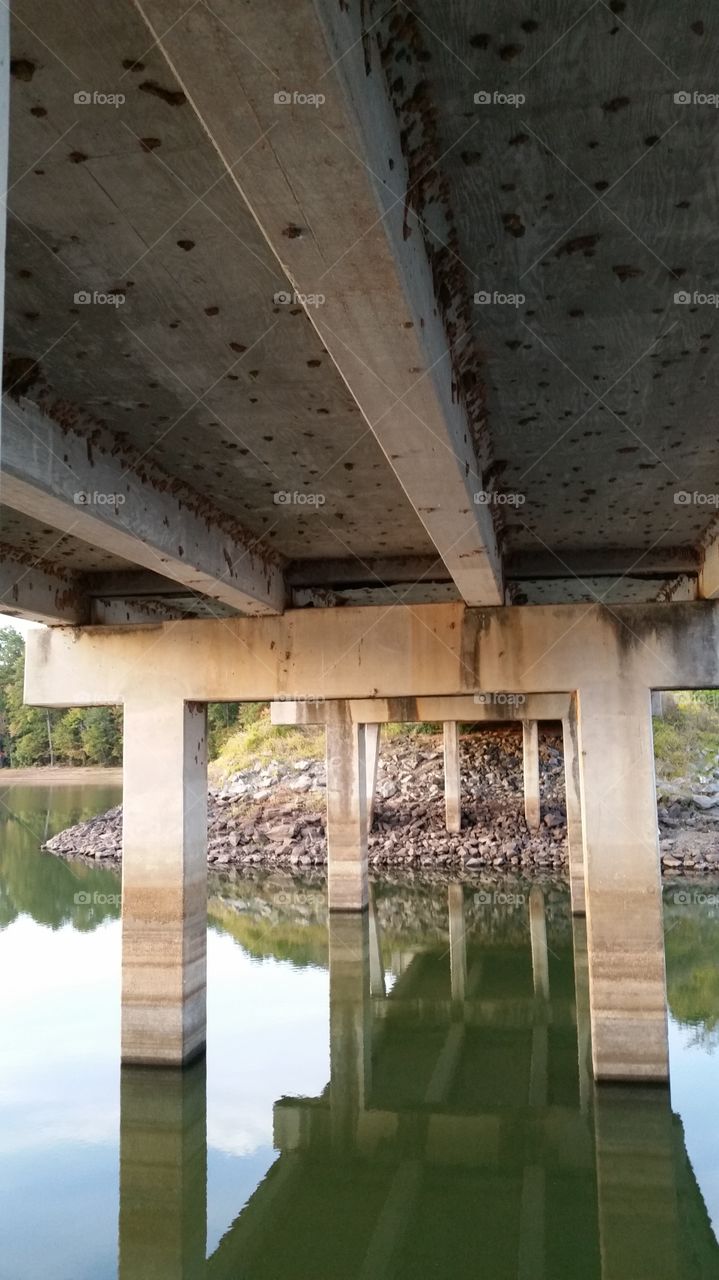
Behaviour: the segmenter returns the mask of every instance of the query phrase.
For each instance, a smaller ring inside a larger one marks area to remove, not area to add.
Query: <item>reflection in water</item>
[[[682,1124],[665,1089],[594,1087],[591,1068],[586,928],[569,917],[568,893],[556,888],[376,883],[369,913],[325,916],[323,886],[262,874],[211,883],[210,918],[233,950],[256,956],[236,1000],[251,1003],[268,968],[286,983],[302,981],[329,965],[329,1082],[316,1096],[280,1096],[273,1107],[274,1161],[237,1191],[224,1233],[206,1248],[213,1182],[208,1179],[207,1100],[215,1107],[212,1060],[183,1072],[123,1068],[120,1081],[119,1232],[116,1267],[92,1266],[80,1233],[72,1268],[51,1275],[129,1280],[310,1280],[483,1276],[516,1280],[708,1280],[719,1275],[719,1250],[686,1147]],[[0,893],[6,924],[24,910],[45,925],[94,930],[103,920],[78,912],[77,885],[101,898],[117,891],[117,877],[109,871],[62,863],[39,854],[26,828],[24,842],[9,831],[0,851]],[[711,972],[718,935],[710,904],[667,892],[669,990],[697,1042],[713,1036],[719,1013]],[[0,1250],[0,1276],[19,1280],[45,1274],[52,1237],[28,1242],[25,1263],[5,1271]],[[304,1032],[287,1029],[285,1079],[299,1080],[292,1061]],[[77,1176],[80,1197],[88,1196],[92,1165],[87,1156]],[[246,1059],[262,1052],[261,1043],[243,1044]],[[719,1165],[717,1158],[702,1174],[710,1183]],[[238,1095],[245,1078],[235,1063]],[[29,801],[29,828],[38,829]]]

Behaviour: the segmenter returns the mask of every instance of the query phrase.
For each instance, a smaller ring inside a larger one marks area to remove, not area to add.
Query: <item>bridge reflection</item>
[[[555,929],[541,890],[535,887],[512,913],[517,928],[484,927],[473,908],[467,929],[467,892],[455,884],[448,889],[448,936],[402,947],[401,929],[389,942],[382,938],[378,912],[329,916],[331,1079],[320,1098],[281,1098],[274,1107],[274,1143],[279,1155],[207,1261],[205,1064],[180,1072],[125,1067],[122,1071],[120,1280],[196,1280],[365,1277],[483,1276],[562,1280],[579,1275],[610,1280],[700,1280],[719,1275],[719,1251],[685,1149],[682,1127],[664,1088],[595,1086],[591,1071],[586,937],[577,919],[572,932]]]

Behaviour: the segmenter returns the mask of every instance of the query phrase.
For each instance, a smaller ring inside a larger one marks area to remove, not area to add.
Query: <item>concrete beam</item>
[[[348,703],[351,719],[357,723],[451,723],[488,723],[518,722],[528,718],[548,721],[561,720],[569,713],[571,696],[567,694],[506,695],[513,701],[496,700],[491,696],[481,694],[477,696],[398,698],[349,699]],[[276,725],[311,725],[326,724],[331,702],[320,699],[307,701],[289,701],[273,702],[271,706],[271,722]]]
[[[62,426],[29,401],[18,403],[4,396],[2,404],[2,501],[6,506],[118,556],[173,579],[198,592],[247,614],[280,613],[285,603],[281,567],[264,557],[247,535],[242,536],[189,490],[180,491],[170,478],[151,471],[144,463],[140,470],[111,450],[111,444]]]
[[[272,5],[252,5],[239,12],[231,0],[186,9],[185,0],[134,0],[148,25],[150,41],[163,53],[285,273],[463,597],[470,604],[500,604],[504,597],[499,553],[490,508],[474,498],[485,487],[473,431],[483,410],[472,367],[474,347],[470,329],[458,334],[448,282],[435,281],[446,237],[427,237],[412,211],[410,174],[376,39],[366,37],[362,5],[337,5],[335,0],[296,0],[279,21]],[[279,99],[277,91],[323,94],[321,110]],[[461,291],[455,280],[454,297],[461,307]],[[302,302],[323,295],[322,306]],[[455,256],[449,267],[462,270]]]
[[[620,549],[558,549],[555,555],[550,549],[538,548],[507,553],[505,574],[508,580],[555,579],[577,577],[618,577],[628,575],[634,578],[651,578],[698,573],[702,557],[692,548],[667,548],[657,547],[648,551],[636,548]]]
[[[207,701],[309,698],[371,700],[371,714],[364,713],[364,723],[404,718],[398,708],[416,703],[420,720],[434,718],[445,696],[472,698],[476,690],[501,695],[479,705],[492,706],[487,720],[522,719],[514,706],[503,711],[507,688],[527,695],[518,711],[531,715],[531,692],[553,693],[614,682],[618,670],[641,688],[719,688],[719,602],[703,601],[668,605],[511,607],[473,611],[460,604],[371,609],[299,610],[274,618],[199,620],[120,630],[56,628],[29,634],[25,699],[31,704],[57,706],[120,703],[132,691],[139,667],[151,656],[153,684],[182,689],[188,700]],[[422,698],[437,699],[428,715]],[[452,711],[436,715],[437,720],[452,719]]]
[[[157,599],[167,595],[174,597],[183,595],[192,596],[191,588],[151,570],[134,569],[114,571],[96,571],[83,573],[81,578],[83,590],[88,596],[106,599],[146,598]]]
[[[389,586],[408,583],[446,583],[451,581],[451,576],[442,560],[431,556],[408,556],[371,558],[359,561],[355,558],[294,561],[288,565],[285,576],[288,585],[295,587],[317,586],[322,587],[364,586],[368,587]]]
[[[52,625],[81,625],[91,621],[90,603],[83,595],[78,578],[53,567],[42,566],[29,557],[23,557],[12,548],[0,544],[0,613]]]

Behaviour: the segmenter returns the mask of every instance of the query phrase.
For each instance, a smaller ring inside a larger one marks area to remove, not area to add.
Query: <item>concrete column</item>
[[[602,1280],[677,1280],[686,1275],[686,1257],[679,1257],[680,1237],[673,1122],[668,1089],[609,1089],[600,1086],[596,1089],[594,1104],[599,1224]]]
[[[186,703],[180,698],[148,695],[125,702],[123,776],[122,952],[122,1062],[149,1065],[183,1065],[204,1052],[206,1033],[206,885],[207,805],[206,705]]]
[[[158,1280],[190,1280],[205,1273],[207,1218],[206,1097],[205,1064],[202,1060],[186,1071],[160,1070],[149,1072],[131,1066],[121,1069],[119,1258],[119,1280],[137,1280],[138,1275]]]
[[[328,899],[330,911],[339,910],[357,911],[368,906],[367,832],[367,797],[365,725],[352,723],[348,703],[336,702],[331,704],[326,730],[327,828],[328,858]]]
[[[451,996],[454,1001],[461,1002],[466,999],[467,973],[466,936],[464,909],[464,889],[462,883],[452,883],[448,888],[449,934],[451,986]]]
[[[10,29],[10,7],[4,4],[0,13],[0,190],[7,194],[8,178],[10,85],[10,64],[11,52]],[[0,349],[2,345],[4,327],[5,271],[7,212],[4,206],[0,214],[0,297],[4,301],[0,311]]]
[[[366,802],[367,808],[367,827],[368,835],[371,830],[374,818],[374,811],[376,795],[377,775],[381,734],[381,724],[365,724],[365,764],[367,796]]]
[[[444,745],[444,774],[446,827],[449,832],[459,832],[461,828],[461,778],[459,736],[459,724],[454,721],[445,721],[443,725]]]
[[[590,1106],[592,1093],[591,1030],[587,931],[586,920],[582,917],[578,917],[573,920],[573,944],[577,1039],[579,1095],[581,1111],[587,1112]]]
[[[359,1114],[367,1108],[371,1086],[371,1029],[369,922],[367,912],[342,912],[329,914],[330,1036],[330,1095],[333,1141],[337,1146],[353,1146]]]
[[[573,696],[571,714],[562,721],[563,736],[568,855],[572,911],[574,915],[585,915],[586,906],[582,820],[576,696]]]
[[[524,809],[527,826],[531,829],[538,829],[540,824],[539,752],[538,743],[538,724],[536,720],[524,720],[522,724],[523,732]]]
[[[532,1048],[529,1093],[529,1105],[533,1107],[547,1106],[549,1044],[548,1039],[548,1012],[546,1006],[550,996],[547,938],[544,892],[537,884],[529,892],[529,918],[534,994],[544,1005],[542,1023],[535,1022],[532,1034]]]
[[[370,995],[386,997],[386,985],[381,946],[381,933],[376,904],[374,886],[370,884],[369,891],[369,929],[370,965]]]
[[[549,1000],[549,978],[548,955],[544,893],[540,886],[535,885],[530,889],[529,902],[529,919],[534,989],[536,995],[545,1000]]]
[[[649,690],[619,677],[613,682],[582,688],[579,700],[579,732],[586,885],[593,1060],[595,1080],[667,1082],[669,1073],[663,926],[653,748]]]

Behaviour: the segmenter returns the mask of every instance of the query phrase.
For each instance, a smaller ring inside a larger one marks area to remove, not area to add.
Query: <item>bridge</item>
[[[49,624],[28,638],[26,701],[46,705],[124,705],[123,1059],[128,1063],[181,1064],[205,1047],[206,701],[324,698],[338,755],[336,802],[343,831],[330,847],[330,883],[354,886],[329,902],[334,911],[366,909],[366,722],[352,718],[352,700],[567,694],[576,710],[575,794],[580,797],[582,908],[587,910],[595,1078],[660,1082],[668,1077],[665,986],[650,707],[652,689],[719,686],[715,309],[716,205],[711,164],[715,125],[710,90],[719,36],[685,6],[661,2],[634,14],[619,0],[599,0],[576,20],[547,0],[525,17],[493,5],[480,22],[465,3],[304,0],[233,5],[229,0],[79,0],[52,12],[38,0],[18,0],[2,18],[3,114],[9,122],[0,513],[2,611]]]

